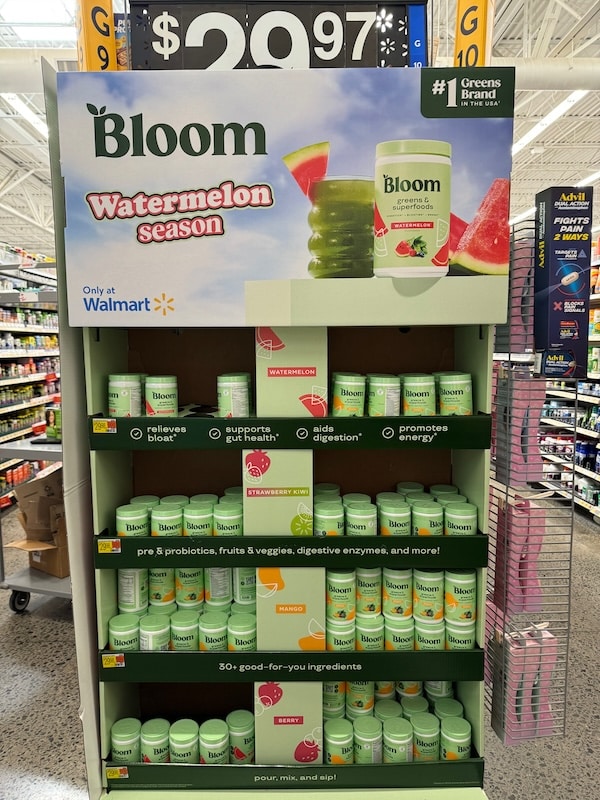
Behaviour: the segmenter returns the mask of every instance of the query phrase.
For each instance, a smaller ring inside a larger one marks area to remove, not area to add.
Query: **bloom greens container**
[[[328,619],[349,621],[354,619],[356,611],[356,574],[354,569],[327,569],[326,574],[326,615]]]
[[[385,624],[384,631],[385,636],[384,641],[384,648],[391,651],[402,650],[414,650],[414,620],[412,616],[407,618],[401,617],[392,617],[384,615]]]
[[[424,492],[425,488],[423,483],[418,482],[410,481],[404,481],[396,483],[396,491],[401,494],[405,495],[410,492]]]
[[[434,484],[429,487],[429,493],[436,498],[441,495],[450,494],[458,494],[459,492],[458,487],[451,484]]]
[[[387,719],[398,717],[402,717],[402,708],[400,703],[392,699],[386,699],[382,700],[375,701],[374,712],[374,716],[383,722]]]
[[[421,620],[415,620],[415,650],[424,651],[437,651],[445,649],[445,624],[443,620],[432,623]]]
[[[448,142],[432,140],[397,140],[378,143],[376,147],[375,180],[374,271],[375,277],[441,277],[448,273],[451,179],[451,146]]]
[[[149,509],[160,504],[160,497],[156,495],[139,495],[130,498],[129,503],[133,505],[141,505]]]
[[[237,604],[255,604],[256,600],[256,567],[234,567],[232,572],[233,594],[233,598]]]
[[[140,375],[132,374],[115,374],[109,375],[108,382],[108,416],[113,418],[126,417],[140,417],[142,412],[141,397],[141,379]]]
[[[199,648],[199,636],[198,632],[199,618],[198,612],[191,610],[182,610],[174,613],[170,616],[171,634],[171,640],[170,649],[174,651],[197,651]]]
[[[243,536],[243,508],[242,503],[231,502],[220,503],[214,507],[213,512],[214,536]]]
[[[137,763],[141,761],[141,750],[140,746],[141,726],[140,720],[132,717],[119,719],[111,726],[111,761],[118,763]]]
[[[438,621],[443,619],[444,603],[443,591],[444,583],[444,570],[420,569],[414,568],[413,573],[413,615],[415,620]]]
[[[365,716],[354,720],[353,724],[354,736],[354,764],[375,764],[382,763],[382,751],[383,729],[381,721],[373,716]]]
[[[354,735],[353,724],[349,720],[343,719],[328,719],[324,725],[324,760],[326,764],[345,765],[354,763]]]
[[[149,605],[147,609],[147,615],[166,615],[170,617],[172,614],[179,610],[176,601],[171,601],[173,602],[157,605]]]
[[[219,499],[218,495],[213,493],[201,493],[190,496],[189,500],[190,504],[200,504],[207,503],[213,506],[217,504]]]
[[[377,508],[375,504],[364,502],[350,502],[345,507],[345,531],[347,536],[373,536],[377,535]]]
[[[339,497],[341,488],[338,484],[323,482],[314,485],[314,494],[318,494],[327,495],[332,499]]]
[[[326,621],[326,649],[329,651],[354,651],[356,647],[356,627],[354,619],[348,620],[328,619]]]
[[[418,713],[411,716],[411,723],[413,727],[413,757],[414,761],[435,761],[439,760],[440,750],[440,721],[434,714],[428,713]]]
[[[453,685],[451,681],[443,680],[437,680],[433,681],[424,681],[424,690],[431,702],[434,702],[439,699],[453,698],[454,694]]]
[[[439,412],[441,416],[449,416],[453,415],[466,416],[473,415],[472,386],[471,374],[456,372],[446,372],[439,375],[438,389],[439,407]]]
[[[419,696],[423,695],[423,682],[418,680],[403,680],[399,681],[396,681],[396,693],[400,698],[407,697],[407,698]],[[405,716],[409,716],[406,713]]]
[[[454,717],[448,717],[441,720],[440,751],[440,756],[442,760],[447,760],[456,761],[470,758],[471,752],[471,724],[465,719]]]
[[[402,498],[398,495],[398,499],[390,500],[386,498],[381,500],[378,505],[379,511],[379,533],[383,536],[407,536],[411,535],[411,506]]]
[[[415,696],[411,696],[401,697],[400,703],[402,708],[403,716],[410,721],[416,714],[428,712],[429,706],[427,699],[424,697],[419,695]]]
[[[452,698],[440,698],[434,702],[434,714],[441,720],[450,717],[464,717],[464,708],[461,702]]]
[[[199,618],[199,649],[203,651],[226,651],[228,647],[228,618],[227,614],[219,611],[207,611]]]
[[[150,528],[147,508],[142,505],[134,504],[127,504],[117,507],[116,512],[116,535],[120,537],[133,536],[150,536]]]
[[[374,417],[387,416],[399,416],[400,412],[400,377],[396,375],[378,374],[368,374],[367,393],[367,407],[368,415]]]
[[[213,512],[212,507],[208,504],[203,505],[195,503],[187,504],[183,509],[183,527],[182,532],[184,537],[197,536],[204,537],[213,535]]]
[[[174,568],[166,568],[158,567],[148,569],[149,597],[149,603],[152,605],[162,605],[169,604],[175,601],[175,572]]]
[[[444,571],[444,616],[447,621],[458,622],[469,622],[477,619],[477,586],[476,573],[474,569],[460,570],[453,569]]]
[[[446,621],[445,628],[445,650],[471,650],[475,648],[476,640],[476,622],[462,622]]]
[[[138,616],[134,614],[119,614],[109,619],[108,628],[108,640],[109,650],[122,652],[123,651],[136,651],[140,649],[139,644],[139,624],[140,620]]]
[[[145,612],[148,606],[149,595],[148,574],[148,569],[119,569],[117,572],[117,600],[119,612],[124,613],[140,614]]]
[[[141,760],[145,763],[168,763],[169,759],[169,734],[170,724],[166,719],[156,718],[147,721],[141,727]]]
[[[183,535],[183,513],[181,508],[173,504],[160,504],[151,509],[151,536],[174,537]]]
[[[223,604],[232,602],[233,598],[233,577],[232,568],[228,567],[209,567],[204,570],[205,601],[218,601]]]
[[[393,569],[384,567],[383,572],[382,595],[382,606],[383,614],[389,617],[411,617],[413,612],[413,601],[412,597],[413,585],[412,569]]]
[[[405,416],[434,416],[436,412],[435,387],[435,382],[433,376],[421,373],[410,373],[402,376],[402,414]]]
[[[442,506],[435,502],[415,502],[412,507],[412,531],[414,536],[442,536],[444,531],[444,511]]]
[[[256,651],[257,647],[257,622],[255,614],[236,614],[229,616],[227,626],[227,649],[230,651],[243,652],[249,652]]]
[[[183,609],[197,610],[202,606],[204,599],[204,571],[201,567],[192,569],[184,568],[175,568],[175,590],[176,594],[175,598],[178,606]]]
[[[323,700],[335,700],[333,701],[341,700],[342,703],[345,703],[346,691],[346,681],[330,681],[322,683]]]
[[[199,729],[198,723],[190,719],[181,719],[171,724],[169,731],[169,759],[171,763],[186,763],[197,764],[199,761],[199,745],[198,741]]]
[[[145,405],[146,415],[150,416],[169,417],[176,417],[178,414],[178,397],[177,380],[176,376],[148,376],[145,381]]]
[[[345,531],[344,512],[343,505],[339,502],[325,502],[322,501],[314,503],[313,523],[313,535],[321,537],[344,535]]]
[[[254,715],[249,711],[241,709],[232,711],[227,715],[226,720],[229,732],[229,763],[234,764],[250,764],[254,763],[255,742],[255,726]]]
[[[366,616],[357,614],[356,619],[356,651],[384,651],[384,619],[383,615],[370,615]]]
[[[395,695],[395,681],[375,681],[375,697],[376,701],[384,699],[394,699]]]
[[[376,567],[374,568],[356,568],[356,613],[363,615],[377,615],[381,613],[382,584],[382,572],[381,568]]]
[[[451,501],[446,503],[442,501],[453,497],[450,495],[440,499],[440,503],[444,505],[444,531],[445,535],[459,536],[472,536],[477,534],[477,519],[478,515],[477,506],[473,504],[465,502],[455,502]]]
[[[412,724],[406,719],[398,717],[391,717],[383,720],[383,763],[406,763],[413,761],[413,733]]]
[[[199,729],[199,742],[200,764],[225,764],[229,763],[229,729],[227,724],[224,720],[216,719],[211,719],[203,722]]]
[[[331,415],[334,417],[364,417],[366,376],[355,373],[344,374],[336,373],[334,377],[332,395],[333,395]]]
[[[222,418],[248,418],[250,410],[249,388],[247,375],[230,373],[221,375],[217,377],[217,394],[218,416]]]
[[[147,614],[139,619],[139,649],[142,651],[168,651],[170,642],[170,616],[159,614],[153,615]]]
[[[346,705],[347,709],[357,709],[360,711],[367,711],[372,712],[374,705],[374,681],[348,681],[346,684]]]

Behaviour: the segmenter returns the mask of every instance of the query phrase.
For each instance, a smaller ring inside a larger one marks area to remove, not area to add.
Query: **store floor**
[[[33,595],[26,613],[17,616],[8,607],[9,592],[0,592],[0,799],[9,800],[86,800],[84,759],[78,712],[78,694],[71,606],[69,601]],[[598,689],[600,644],[600,526],[577,514],[573,552],[573,580],[566,736],[536,740],[514,747],[504,747],[490,728],[486,735],[486,757],[485,790],[490,800],[589,800],[598,797],[597,759],[600,752],[600,693]],[[18,523],[13,512],[3,514],[2,523],[5,543],[20,535]],[[23,566],[23,553],[5,548],[6,574],[10,574]]]

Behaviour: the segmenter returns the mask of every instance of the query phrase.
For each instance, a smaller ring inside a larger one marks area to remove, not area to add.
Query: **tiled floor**
[[[9,592],[0,593],[0,799],[9,800],[81,800],[87,799],[83,751],[78,714],[78,694],[75,653],[70,601],[33,595],[27,611],[19,616],[8,609]],[[599,686],[600,635],[600,528],[578,514],[573,550],[572,610],[567,723],[567,736],[537,740],[509,748],[502,745],[491,729],[487,730],[485,790],[490,800],[594,800],[600,796],[597,769],[600,752],[600,697]],[[7,575],[23,566],[23,554],[5,549]],[[12,538],[19,529],[13,514],[8,513],[2,520],[5,542]]]

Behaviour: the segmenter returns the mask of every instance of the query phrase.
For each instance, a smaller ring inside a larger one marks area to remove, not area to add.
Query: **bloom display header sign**
[[[69,322],[75,326],[245,326],[245,286],[247,282],[352,278],[393,281],[408,266],[427,266],[440,281],[481,274],[506,276],[508,269],[508,212],[514,85],[513,69],[358,69],[313,70],[62,73],[57,74],[61,165],[65,189],[66,222],[65,239]],[[377,168],[387,207],[401,211],[401,221],[380,215],[375,201],[376,153],[383,142],[398,142],[400,156]],[[373,259],[388,252],[391,278],[374,277]],[[396,169],[408,159],[410,170],[405,174]]]

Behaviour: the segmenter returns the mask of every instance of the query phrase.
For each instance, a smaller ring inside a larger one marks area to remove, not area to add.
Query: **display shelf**
[[[62,447],[60,443],[40,442],[35,436],[34,438],[18,440],[18,441],[0,443],[0,456],[10,456],[24,460],[60,460],[62,456]]]
[[[2,414],[11,413],[56,402],[53,395],[47,395],[45,396],[33,398],[25,402],[12,405],[0,405],[0,415]]]
[[[42,349],[44,348],[34,348],[30,349],[26,348],[8,348],[4,349],[0,349],[0,358],[5,359],[12,359],[26,357],[59,356],[59,348]]]
[[[477,781],[477,787],[462,786],[458,788],[449,787],[445,784],[427,789],[427,794],[423,794],[423,788],[403,788],[401,794],[397,788],[389,789],[376,787],[374,774],[369,783],[371,789],[377,788],[377,800],[432,800],[488,800],[487,795],[479,787],[482,781]],[[260,776],[251,789],[269,788],[269,800],[290,800],[290,789],[310,791],[313,787],[305,785],[300,781],[296,784],[291,784],[282,768],[266,767],[260,772],[256,773]],[[146,782],[143,789],[122,789],[125,781],[112,783],[110,794],[111,800],[165,800],[164,788],[155,789],[157,784],[150,785]],[[185,800],[221,800],[223,793],[221,788],[213,789],[186,789]],[[348,800],[348,788],[333,789],[331,785],[322,787],[320,794],[328,800]],[[248,789],[232,789],[227,792],[227,800],[248,800]],[[223,769],[218,766],[212,766],[208,769]],[[151,765],[139,765],[144,768]],[[479,770],[484,769],[482,764]],[[277,777],[278,772],[282,778]]]
[[[479,681],[483,679],[483,650],[477,649],[460,651],[334,652],[168,652],[133,651],[125,652],[100,651],[98,661],[99,678],[105,682],[159,682],[163,683],[192,682],[228,683],[251,682],[256,680],[277,681],[369,680],[378,680],[383,675],[393,674],[397,680],[412,679],[417,674],[420,680],[458,680]]]
[[[600,439],[600,432],[580,427],[574,427],[573,422],[568,420],[564,421],[549,417],[540,417],[540,423],[546,425],[557,428],[575,430],[580,435],[595,439]]]
[[[27,384],[46,381],[47,379],[56,380],[60,378],[60,373],[52,372],[48,373],[42,372],[40,373],[33,373],[25,376],[0,378],[0,387]]]
[[[486,565],[488,538],[480,534],[476,536],[416,537],[332,537],[327,539],[310,537],[160,537],[97,537],[94,556],[96,567],[100,569],[145,568],[156,566],[157,559],[163,567],[181,567],[197,565],[200,560],[203,566],[263,566],[272,562],[278,566],[343,567],[355,566],[357,558],[366,566],[381,566],[392,562],[399,567],[464,568],[482,567]]]
[[[360,326],[411,325],[423,326],[431,319],[431,309],[436,308],[436,325],[460,325],[501,323],[506,321],[506,306],[507,276],[482,276],[471,277],[414,278],[410,280],[385,278],[259,281],[247,281],[245,285],[246,324],[252,326],[306,326],[306,309],[310,307],[310,324],[327,326],[346,325]]]
[[[0,322],[0,332],[8,332],[37,333],[52,334],[56,335],[58,332],[58,327],[12,322]]]
[[[233,450],[265,448],[276,449],[350,449],[362,448],[489,449],[491,433],[491,416],[486,413],[469,416],[393,417],[277,418],[243,418],[231,419],[184,416],[160,419],[153,417],[119,418],[91,417],[88,422],[91,450],[135,450],[228,449]]]
[[[211,790],[273,788],[324,790],[334,788],[342,790],[378,788],[396,790],[393,797],[398,798],[398,789],[414,789],[428,787],[471,787],[480,787],[483,776],[483,759],[477,757],[455,762],[415,762],[403,764],[333,766],[334,765],[288,767],[274,766],[242,765],[135,764],[125,765],[107,762],[105,772],[109,789],[118,790],[153,788],[169,789],[200,790],[204,793]],[[421,790],[418,794],[408,793],[405,800],[426,800]],[[467,788],[461,788],[460,800],[467,800],[470,796]],[[269,797],[274,800],[274,794],[269,790]],[[444,798],[450,799],[451,795],[444,793]],[[427,797],[436,797],[428,792]],[[486,797],[481,793],[475,797]],[[117,790],[115,797],[122,793]]]
[[[24,437],[28,434],[32,433],[32,428],[28,425],[5,434],[0,434],[0,445],[6,442]]]

